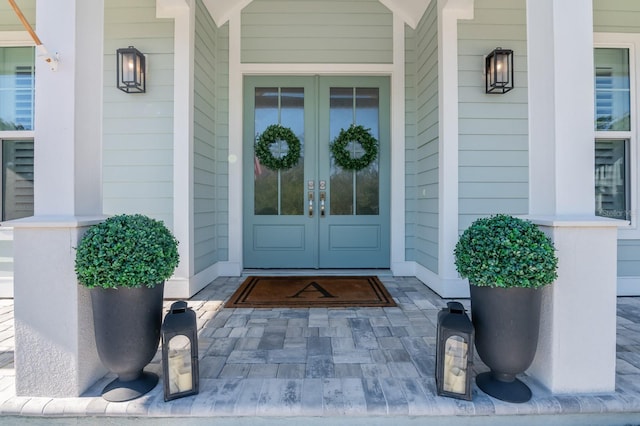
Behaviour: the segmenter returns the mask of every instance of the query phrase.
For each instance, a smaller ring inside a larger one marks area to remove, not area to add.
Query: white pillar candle
[[[192,374],[190,370],[188,369],[183,369],[178,375],[178,388],[180,392],[183,392],[188,391],[192,389]]]

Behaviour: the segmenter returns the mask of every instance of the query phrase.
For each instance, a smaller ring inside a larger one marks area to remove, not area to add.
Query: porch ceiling
[[[391,11],[401,17],[405,23],[414,28],[415,28],[428,6],[432,0],[378,0]],[[224,25],[235,12],[241,10],[254,0],[202,0],[215,22],[219,26]]]

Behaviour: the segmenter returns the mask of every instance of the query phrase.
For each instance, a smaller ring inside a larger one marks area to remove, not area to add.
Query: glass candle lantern
[[[447,308],[442,309],[438,315],[436,359],[436,382],[438,395],[447,396],[471,401],[471,377],[473,361],[474,329],[462,305],[458,302],[449,302]]]
[[[199,393],[199,376],[197,330],[195,312],[187,307],[186,301],[179,301],[172,304],[170,310],[165,317],[162,328],[162,356],[164,388],[164,397],[165,401]]]

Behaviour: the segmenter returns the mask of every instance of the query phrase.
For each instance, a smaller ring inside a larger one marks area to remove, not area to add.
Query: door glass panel
[[[338,166],[332,156],[331,160],[330,189],[330,215],[351,215],[354,213],[353,190],[354,186],[353,177],[353,173]],[[353,88],[330,88],[330,142],[336,139],[342,129],[348,129],[354,120],[354,99]]]
[[[368,167],[358,171],[356,174],[356,215],[377,215],[379,212],[379,155]],[[379,141],[379,127],[378,123],[379,115],[379,88],[358,88],[356,91],[356,123],[364,126],[364,128],[369,129],[374,138]],[[356,154],[353,156],[360,156]]]
[[[625,48],[596,48],[594,53],[595,71],[595,99],[596,131],[630,131],[630,86],[629,63],[629,50]]]
[[[301,144],[301,155],[297,165],[285,170],[271,170],[261,164],[254,155],[254,214],[259,215],[303,215],[304,205],[304,88],[255,88],[255,123],[256,139],[269,125],[278,124],[290,128],[299,139]],[[276,141],[270,146],[273,157],[280,158],[286,155],[289,150],[286,141]]]
[[[598,139],[595,143],[595,189],[596,215],[625,220],[630,220],[628,198],[628,164],[627,157],[628,144],[627,140],[604,140]]]
[[[330,215],[379,215],[379,162],[377,158],[367,168],[357,171],[345,170],[338,166],[332,157],[331,162]],[[348,129],[352,124],[361,125],[370,131],[373,136],[379,140],[379,88],[330,88],[330,137],[332,141],[337,137],[342,129]],[[361,157],[364,153],[362,146],[356,142],[352,142],[347,145],[347,149],[353,158]]]

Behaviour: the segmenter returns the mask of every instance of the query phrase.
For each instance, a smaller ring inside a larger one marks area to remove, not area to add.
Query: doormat
[[[384,286],[376,276],[250,276],[241,285],[224,307],[229,308],[301,308],[324,307],[393,307],[397,306],[393,299]]]

